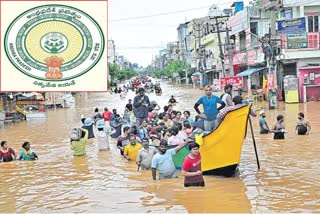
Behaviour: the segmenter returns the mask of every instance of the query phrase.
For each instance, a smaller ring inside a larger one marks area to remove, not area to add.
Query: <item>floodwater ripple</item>
[[[19,153],[23,141],[27,140],[31,142],[31,146],[38,153],[40,160],[32,162],[18,161],[0,164],[0,184],[1,188],[0,201],[0,212],[80,212],[132,212],[136,213],[159,212],[183,213],[192,212],[229,212],[244,213],[251,212],[255,213],[268,212],[320,212],[320,171],[319,167],[320,157],[319,131],[320,125],[320,102],[312,102],[305,104],[280,104],[279,109],[266,111],[267,119],[270,126],[278,114],[284,114],[287,132],[285,140],[275,141],[272,135],[259,135],[258,118],[252,118],[256,143],[260,161],[261,169],[257,169],[251,133],[249,128],[243,147],[240,168],[240,176],[234,178],[204,177],[206,186],[202,188],[184,188],[182,173],[178,172],[179,179],[159,181],[152,181],[150,171],[137,171],[137,167],[134,162],[129,162],[120,157],[115,140],[111,141],[111,151],[99,152],[95,143],[89,143],[87,147],[87,155],[82,157],[74,157],[69,147],[69,141],[70,129],[81,126],[80,115],[91,116],[96,106],[101,110],[106,106],[110,109],[117,108],[119,113],[123,113],[126,100],[135,96],[131,90],[125,99],[121,99],[118,94],[100,93],[82,93],[76,96],[76,107],[71,109],[57,109],[47,110],[47,118],[43,120],[31,120],[8,125],[0,129],[0,140],[7,140],[10,146]],[[204,92],[196,89],[162,81],[163,95],[148,94],[151,100],[156,100],[162,107],[167,103],[171,95],[175,95],[178,102],[176,108],[181,111],[190,110],[194,116],[193,106],[196,101]],[[307,136],[296,136],[294,130],[298,111],[303,111],[312,124],[312,133]],[[267,103],[260,104],[267,109]]]

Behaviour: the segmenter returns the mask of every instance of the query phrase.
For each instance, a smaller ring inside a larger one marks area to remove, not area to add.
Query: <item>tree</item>
[[[172,61],[164,68],[164,72],[166,76],[171,77],[175,76],[174,75],[174,73],[178,73],[180,77],[185,75],[185,69],[189,69],[191,66],[184,61],[176,60],[177,61]]]
[[[109,72],[109,74],[111,78],[110,83],[111,81],[111,85],[113,84],[115,80],[123,80],[128,79],[132,77],[137,75],[137,72],[133,69],[121,70],[117,64],[108,64]]]

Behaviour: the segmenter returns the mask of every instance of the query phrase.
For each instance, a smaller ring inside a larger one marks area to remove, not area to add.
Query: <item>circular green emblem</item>
[[[21,14],[11,23],[6,32],[4,42],[6,54],[10,61],[18,70],[27,75],[36,79],[42,80],[59,81],[68,80],[82,75],[94,67],[100,59],[103,53],[105,45],[104,36],[100,27],[94,19],[83,11],[70,6],[51,4],[53,5],[45,5],[33,8]]]
[[[62,34],[60,33],[49,33],[42,37],[42,38],[40,42],[42,49],[49,53],[55,54],[56,53],[60,53],[64,51],[66,49],[68,42],[67,38]]]

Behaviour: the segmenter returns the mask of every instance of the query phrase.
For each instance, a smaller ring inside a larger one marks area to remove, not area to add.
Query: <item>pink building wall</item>
[[[307,86],[306,89],[306,96],[307,100],[320,99],[320,66],[311,66],[307,67],[300,67],[299,70],[299,98],[300,102],[303,102],[304,94],[303,86]],[[310,84],[308,85],[304,85],[304,78],[310,78],[310,73],[313,72],[315,73],[315,78],[313,84],[310,80]],[[313,85],[312,86],[312,87],[309,86]]]

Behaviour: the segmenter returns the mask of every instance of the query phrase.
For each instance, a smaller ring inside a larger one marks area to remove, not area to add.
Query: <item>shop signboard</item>
[[[245,8],[244,9],[237,13],[233,16],[230,17],[228,21],[228,27],[232,29],[231,30],[230,35],[233,35],[240,32],[245,30],[248,29],[249,25],[248,16],[248,10],[249,9]]]
[[[274,74],[270,73],[272,74],[267,74],[267,89],[273,89],[274,87]]]
[[[243,87],[243,77],[241,76],[233,76],[231,77],[226,77],[220,78],[221,91],[222,90],[223,90],[226,84],[231,84],[233,86],[233,90],[238,90],[238,89]]]
[[[283,33],[297,33],[306,32],[306,24],[305,17],[300,17],[302,18],[298,18],[282,20],[278,21],[278,32]]]
[[[308,40],[307,33],[293,33],[291,34],[287,34],[287,45],[288,49],[294,49],[307,48],[308,46]]]
[[[213,82],[212,88],[213,86],[213,91],[220,91],[221,89],[220,80],[218,79],[214,79]]]

